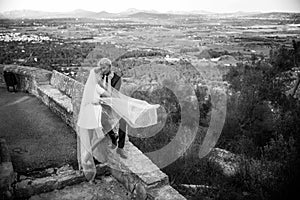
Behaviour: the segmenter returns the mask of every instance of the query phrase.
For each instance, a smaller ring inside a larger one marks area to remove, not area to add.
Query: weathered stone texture
[[[79,184],[86,181],[86,179],[82,172],[74,170],[68,164],[56,170],[56,173],[54,173],[49,176],[40,178],[26,177],[22,177],[21,181],[16,183],[15,188],[15,198],[28,198],[34,195],[52,191],[57,189],[61,189],[68,186]],[[101,176],[109,174],[109,169],[107,165],[101,164],[103,165],[97,165],[96,170],[97,168],[97,176]]]
[[[74,87],[75,81],[75,80],[65,75],[54,70],[53,69],[50,84],[56,88],[57,88],[63,93],[69,97],[71,98],[72,96],[72,91]]]
[[[74,85],[72,92],[72,98],[71,98],[73,109],[73,124],[76,124],[77,122],[79,112],[80,108],[81,101],[84,89],[84,85],[81,83],[76,81],[75,80]]]
[[[7,199],[11,198],[12,192],[13,190],[11,186],[15,179],[15,175],[9,152],[8,147],[5,140],[4,139],[0,139],[0,195],[1,199]]]
[[[5,66],[4,65],[0,65],[0,87],[6,87],[5,80],[4,79],[3,70]]]
[[[208,156],[208,160],[210,165],[227,177],[232,177],[237,174],[240,168],[240,166],[239,157],[236,155],[230,152],[223,149],[217,148],[213,148],[215,149],[212,149]]]
[[[17,85],[17,89],[20,91],[28,92],[37,95],[37,87],[38,85],[49,84],[51,76],[51,72],[47,70],[30,67],[13,65],[6,65],[3,70],[9,72],[13,72],[16,76],[18,84]]]
[[[83,182],[77,185],[68,186],[61,190],[57,190],[47,193],[36,195],[31,197],[30,200],[62,200],[60,199],[69,200],[89,200],[93,199],[118,200],[128,200],[132,199],[130,193],[117,182],[114,178],[110,176],[106,176],[100,180],[96,180],[95,183]]]
[[[38,90],[38,97],[55,113],[63,119],[66,123],[72,127],[74,126],[73,123],[73,107],[71,101],[71,99],[55,88],[50,85],[43,85],[38,87],[37,92]]]
[[[153,189],[148,192],[148,199],[151,200],[186,200],[186,198],[184,197],[177,191],[169,185],[168,185],[155,189]]]

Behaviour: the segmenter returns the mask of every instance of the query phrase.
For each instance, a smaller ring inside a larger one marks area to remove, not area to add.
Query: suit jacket
[[[114,75],[112,79],[111,80],[111,86],[117,90],[119,90],[121,86],[121,77],[116,74],[115,72]],[[103,74],[104,77],[105,75],[108,76],[109,74],[108,72],[107,74]],[[108,79],[106,79],[106,82],[108,82]]]

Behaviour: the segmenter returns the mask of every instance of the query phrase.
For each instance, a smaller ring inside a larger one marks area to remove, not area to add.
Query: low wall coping
[[[39,83],[45,82],[49,83],[50,77],[52,76],[52,72],[48,70],[37,68],[25,66],[13,65],[5,65],[3,69],[3,71],[10,72],[12,72],[19,75],[27,76],[34,79]]]

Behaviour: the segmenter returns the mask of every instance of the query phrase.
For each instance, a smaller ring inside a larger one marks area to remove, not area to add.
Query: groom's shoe
[[[118,146],[116,144],[112,143],[111,142],[111,147],[110,145],[111,149],[114,149]]]
[[[111,140],[111,149],[115,149],[117,146],[117,142],[118,138],[116,136],[115,138]]]
[[[127,159],[128,157],[127,153],[125,152],[123,148],[117,148],[116,152],[122,157],[122,158]]]

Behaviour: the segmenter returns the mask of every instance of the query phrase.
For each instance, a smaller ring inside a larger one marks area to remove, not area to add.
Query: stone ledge
[[[43,85],[38,87],[39,92],[39,96],[40,95],[44,96],[45,95],[58,104],[63,108],[69,113],[72,114],[73,110],[72,101],[71,103],[71,98],[70,98],[64,94],[58,89],[54,87],[51,85]],[[48,102],[44,102],[45,103],[49,106]]]
[[[6,86],[3,73],[5,65],[0,65],[0,87],[6,87]]]
[[[161,187],[157,189],[153,189],[148,192],[148,196],[147,200],[149,199],[150,200],[186,200],[186,198],[182,196],[179,192],[169,185],[168,185]]]
[[[164,173],[147,157],[137,148],[131,142],[127,141],[125,145],[125,149],[128,154],[128,159],[122,159],[117,155],[113,155],[114,160],[110,158],[109,163],[111,167],[111,173],[117,180],[123,184],[125,188],[133,194],[138,199],[144,200],[147,199],[176,200],[184,200],[185,198],[181,195],[173,188],[169,184],[168,176]],[[109,154],[116,154],[114,150],[110,150]]]
[[[3,67],[3,71],[15,73],[17,80],[17,90],[31,93],[35,95],[37,95],[37,86],[40,85],[49,84],[52,73],[50,71],[42,69],[32,67],[13,65],[6,65]]]
[[[12,72],[18,75],[29,76],[27,77],[33,78],[39,83],[50,83],[50,79],[52,74],[51,71],[46,70],[44,69],[31,67],[14,65],[5,65],[4,69],[3,70],[8,72]]]
[[[128,141],[125,146],[125,149],[128,153],[128,158],[126,159],[120,159],[119,161],[122,166],[126,169],[135,174],[143,183],[147,185],[148,188],[156,187],[161,185],[165,185],[169,183],[168,178],[168,176],[164,173],[146,156],[135,146],[132,143]]]
[[[72,103],[70,98],[62,93],[62,92],[50,85],[42,85],[37,87],[38,98],[40,98],[43,102],[46,105],[64,121],[70,126],[73,127],[73,108]]]
[[[69,97],[71,98],[72,96],[72,92],[74,87],[75,81],[75,80],[63,74],[58,72],[55,70],[52,71],[52,76],[50,82],[51,85],[58,89],[63,93]]]

